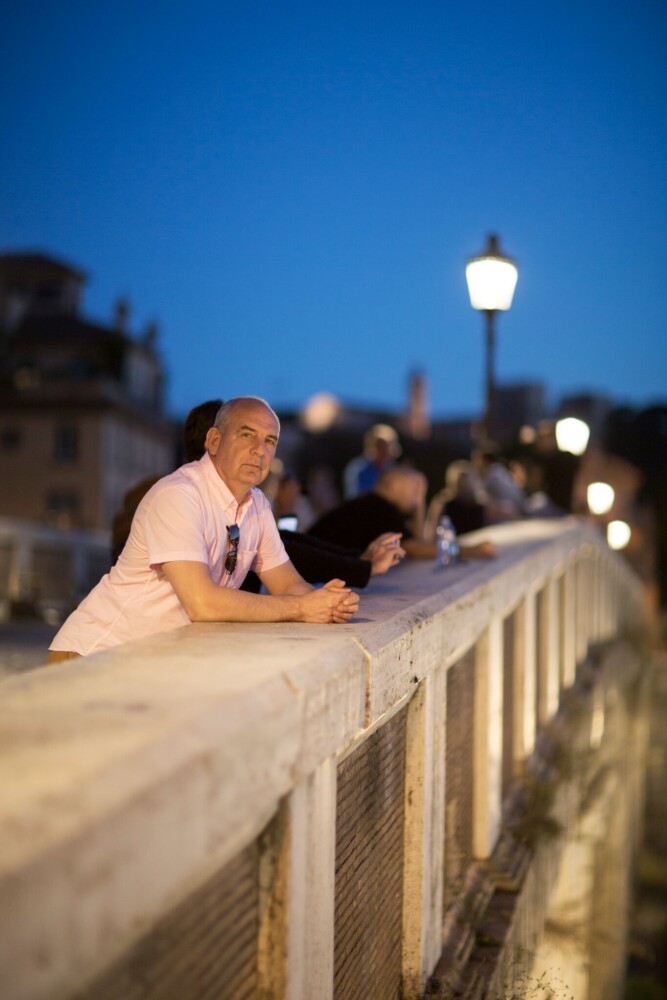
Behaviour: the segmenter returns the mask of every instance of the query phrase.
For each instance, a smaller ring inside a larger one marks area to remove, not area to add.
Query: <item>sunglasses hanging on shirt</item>
[[[238,549],[240,537],[240,530],[237,524],[227,525],[229,544],[229,549],[225,559],[224,567],[227,573],[231,575],[234,571],[237,561]]]

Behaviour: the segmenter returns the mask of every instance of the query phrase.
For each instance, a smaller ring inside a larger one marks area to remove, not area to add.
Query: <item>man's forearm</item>
[[[188,595],[183,601],[188,616],[192,622],[214,621],[259,622],[298,621],[300,616],[300,604],[299,595],[290,594],[277,596],[244,592],[213,585],[211,590],[207,590],[203,593]]]
[[[300,620],[301,610],[299,595],[284,595],[278,596],[250,593],[218,587],[220,594],[213,598],[198,601],[191,609],[185,608],[191,621],[265,622],[294,621]]]
[[[301,611],[300,594],[284,594],[273,596],[249,593],[216,585],[212,580],[204,564],[193,562],[164,563],[163,570],[191,621],[233,621],[246,622],[297,621]]]
[[[437,545],[433,542],[426,542],[416,538],[403,539],[401,543],[402,547],[405,551],[407,556],[411,558],[429,559],[435,559],[437,554]]]
[[[295,621],[314,623],[348,622],[358,607],[358,596],[351,593],[342,581],[334,579],[321,588],[315,590],[301,578],[288,563],[262,574],[262,579],[273,593],[265,595],[224,588],[214,583],[205,564],[187,561],[163,563],[163,572],[172,586],[188,617],[193,622],[262,622]]]

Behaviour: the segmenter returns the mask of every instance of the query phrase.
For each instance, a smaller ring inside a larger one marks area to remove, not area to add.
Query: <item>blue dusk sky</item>
[[[256,393],[280,407],[294,407],[323,390],[351,403],[401,408],[410,370],[426,371],[435,415],[476,414],[483,404],[484,322],[470,307],[463,268],[494,231],[520,268],[513,309],[498,317],[497,379],[501,382],[542,381],[552,402],[564,394],[590,390],[637,407],[667,399],[667,6],[663,0],[546,0],[526,2],[346,2],[120,2],[22,0],[5,8],[0,43],[0,250],[49,252],[88,272],[85,314],[109,322],[118,295],[130,297],[134,332],[157,319],[168,376],[168,407],[178,415],[209,396]]]

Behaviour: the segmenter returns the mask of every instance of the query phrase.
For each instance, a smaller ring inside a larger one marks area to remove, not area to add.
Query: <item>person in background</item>
[[[479,477],[486,496],[486,507],[485,518],[487,524],[491,524],[520,519],[524,516],[525,493],[512,474],[497,445],[493,442],[486,442],[483,446],[474,450],[471,459],[472,466]]]
[[[272,503],[273,512],[278,522],[280,518],[291,516],[297,519],[295,528],[304,533],[315,520],[315,516],[311,504],[302,491],[301,483],[298,477],[289,470],[283,470],[279,477]]]
[[[482,528],[485,524],[486,498],[478,477],[469,461],[459,460],[448,464],[445,475],[445,488],[436,493],[431,501],[427,510],[424,536],[426,540],[434,541],[436,537],[436,529],[438,522],[443,515],[449,516],[457,533],[462,534]]]
[[[427,479],[421,473],[411,468],[396,466],[383,472],[374,489],[360,496],[344,502],[337,508],[327,513],[310,528],[309,534],[333,543],[351,545],[361,549],[380,531],[396,532],[402,535],[401,545],[408,557],[415,558],[436,559],[437,547],[435,541],[424,539],[424,511]],[[485,541],[477,544],[460,545],[461,558],[488,558],[495,555],[495,549],[491,542]]]
[[[140,502],[146,494],[159,480],[162,476],[149,476],[134,485],[124,495],[121,509],[114,515],[111,528],[111,565],[116,564],[129,535],[133,519]]]
[[[280,422],[268,403],[256,397],[240,397],[223,404],[205,438],[206,452],[198,462],[188,463],[157,482],[138,505],[128,539],[117,562],[66,621],[50,645],[50,663],[90,653],[135,639],[182,627],[190,622],[217,621],[257,622],[290,621],[339,624],[347,622],[355,615],[360,599],[338,578],[315,590],[298,573],[286,554],[267,499],[258,487],[267,474],[278,443]],[[254,568],[269,593],[253,595],[239,590],[249,569]]]
[[[212,399],[197,405],[190,410],[185,421],[183,431],[183,451],[185,463],[196,461],[202,458],[206,451],[206,439],[209,429],[213,427],[218,413],[223,404],[223,399]]]
[[[334,472],[329,465],[318,465],[307,470],[306,477],[306,492],[316,519],[340,503],[340,495],[336,485]]]
[[[363,589],[373,577],[384,574],[404,558],[405,552],[401,545],[400,533],[386,532],[375,538],[362,550],[357,548],[325,541],[308,534],[282,528],[279,533],[291,560],[303,578],[315,584],[334,575],[344,579],[352,588]],[[261,583],[256,574],[249,572],[241,588],[256,593],[260,591]]]
[[[354,498],[374,488],[381,474],[387,469],[394,465],[401,453],[401,449],[396,431],[390,426],[385,424],[376,424],[364,435],[363,446],[363,454],[351,460],[345,468],[343,474],[345,499]]]
[[[526,517],[537,518],[556,518],[565,517],[568,512],[557,505],[546,492],[544,488],[544,471],[542,465],[532,456],[524,456],[509,463],[512,473],[523,488],[525,494],[524,513]]]

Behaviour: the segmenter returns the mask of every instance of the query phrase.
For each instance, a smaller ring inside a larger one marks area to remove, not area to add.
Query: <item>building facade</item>
[[[0,254],[0,482],[0,516],[17,517],[65,528],[108,529],[126,491],[144,477],[168,473],[174,466],[174,428],[164,412],[163,396],[164,372],[157,345],[157,328],[151,327],[138,339],[128,333],[128,307],[119,301],[113,324],[105,325],[89,321],[81,313],[84,273],[45,254]]]

